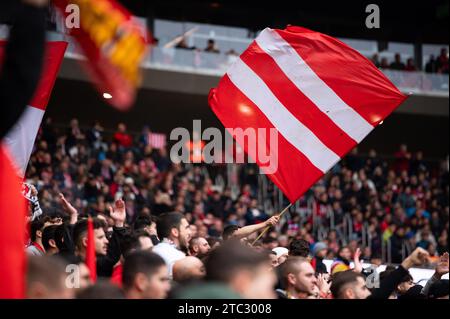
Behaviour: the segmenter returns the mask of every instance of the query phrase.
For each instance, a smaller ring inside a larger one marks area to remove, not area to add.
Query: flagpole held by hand
[[[253,241],[252,246],[269,230],[271,226],[267,226],[255,240]],[[289,205],[282,210],[278,216],[281,218],[286,211],[294,204],[292,203],[289,204]]]

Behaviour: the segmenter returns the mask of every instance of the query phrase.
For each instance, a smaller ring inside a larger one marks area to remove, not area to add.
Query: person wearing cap
[[[289,253],[289,251],[287,248],[283,247],[276,247],[271,250],[276,254],[277,260],[277,265],[280,265],[284,263],[288,257]]]
[[[326,265],[323,263],[323,259],[325,258],[327,254],[328,248],[327,244],[323,242],[317,242],[313,247],[312,251],[313,255],[313,259],[311,260],[311,264],[315,270],[316,274],[324,273],[328,273]]]

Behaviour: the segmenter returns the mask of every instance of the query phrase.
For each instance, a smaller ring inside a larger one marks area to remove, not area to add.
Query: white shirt
[[[170,278],[172,278],[172,272],[173,264],[177,261],[186,257],[185,253],[176,248],[175,244],[171,241],[167,239],[162,239],[164,240],[157,245],[153,247],[152,251],[162,257],[166,263],[168,267],[169,273]]]

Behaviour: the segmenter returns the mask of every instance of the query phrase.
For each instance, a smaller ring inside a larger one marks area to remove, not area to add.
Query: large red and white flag
[[[67,46],[67,42],[58,41],[56,42],[48,42],[46,46],[45,60],[43,65],[43,69],[39,83],[33,98],[22,114],[19,120],[4,138],[2,142],[8,149],[18,173],[22,177],[25,175],[26,169],[43,116],[47,105]],[[6,43],[0,40],[0,57],[2,56]]]
[[[228,70],[217,87],[211,90],[209,98],[209,105],[227,129],[246,128],[256,129],[261,128],[275,130],[278,142],[274,146],[269,140],[256,138],[256,143],[242,145],[246,153],[256,155],[255,162],[264,170],[264,162],[257,151],[263,148],[266,154],[277,154],[277,171],[268,175],[289,199],[292,204],[348,152],[359,143],[382,121],[408,97],[403,94],[376,68],[372,62],[344,43],[330,36],[299,27],[289,27],[283,31],[266,28]]]

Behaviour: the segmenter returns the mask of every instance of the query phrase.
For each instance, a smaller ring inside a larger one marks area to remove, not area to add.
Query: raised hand
[[[425,250],[422,248],[418,247],[402,262],[402,266],[406,269],[408,269],[414,266],[421,265],[425,263],[428,259],[429,257],[429,253]]]
[[[109,206],[110,216],[114,221],[116,227],[124,227],[124,225],[126,218],[126,213],[125,202],[121,199],[117,199],[114,204],[114,208],[111,206]]]
[[[57,194],[59,195],[60,202],[64,210],[64,211],[68,213],[70,217],[70,224],[74,224],[77,222],[78,218],[78,213],[76,209],[76,208],[73,207],[70,202],[67,201],[62,193]]]
[[[321,295],[327,295],[330,293],[331,281],[329,281],[329,274],[325,274],[321,273],[322,274],[318,274],[317,281],[317,285],[320,291]]]
[[[278,215],[276,215],[271,217],[265,222],[266,226],[274,226],[279,222],[280,218]]]
[[[447,252],[445,252],[440,258],[436,266],[435,271],[436,275],[440,277],[441,277],[446,274],[449,273],[449,253]]]
[[[361,249],[358,247],[355,252],[353,258],[354,263],[354,267],[353,271],[358,273],[362,272],[363,268],[362,264],[360,260],[361,253]]]

